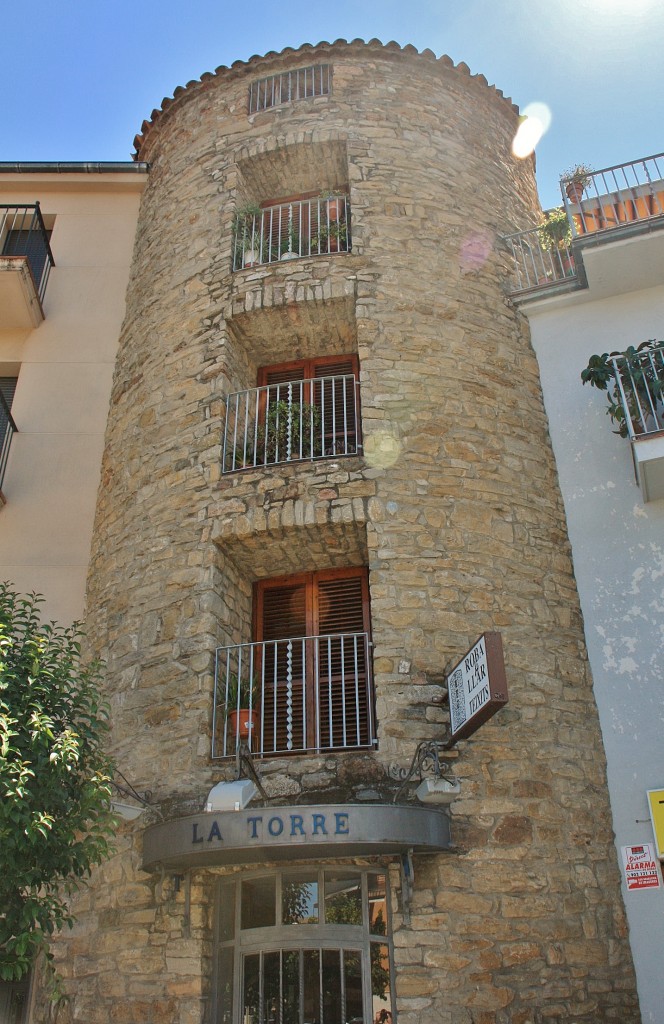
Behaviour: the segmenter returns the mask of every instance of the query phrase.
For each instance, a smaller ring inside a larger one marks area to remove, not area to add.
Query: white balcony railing
[[[243,469],[274,465],[281,463],[357,454],[360,449],[359,428],[360,424],[359,383],[352,374],[346,374],[270,385],[228,395],[222,446],[222,473],[228,473]]]
[[[632,439],[638,438],[664,430],[664,343],[653,345],[648,343],[636,350],[630,350],[625,354],[609,357],[609,362],[612,367],[616,386],[616,398],[620,401],[624,414],[624,421],[628,436]]]
[[[554,245],[546,238],[541,226],[505,236],[504,240],[513,259],[513,266],[511,294],[519,293],[536,288],[554,284],[576,278],[576,271],[574,257],[569,247],[562,242]]]
[[[234,757],[240,744],[246,743],[257,756],[344,750],[371,747],[376,741],[369,637],[367,633],[347,633],[273,640],[217,648],[216,652],[212,747],[212,758]]]
[[[234,270],[310,256],[326,255],[351,251],[350,208],[347,195],[334,195],[327,197],[318,197],[271,206],[256,212],[237,214],[234,229],[233,264]]]
[[[664,216],[664,153],[631,162],[617,165],[586,174],[580,184],[572,177],[561,178],[561,190],[566,210],[575,234],[580,235],[620,228]]]

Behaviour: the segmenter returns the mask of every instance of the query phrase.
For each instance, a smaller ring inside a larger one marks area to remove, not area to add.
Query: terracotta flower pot
[[[252,748],[252,740],[257,734],[259,726],[259,714],[257,710],[240,709],[239,711],[230,711],[229,716],[230,733],[239,741],[247,742],[250,749]]]
[[[566,193],[571,202],[580,203],[585,191],[585,182],[572,180],[565,187]]]

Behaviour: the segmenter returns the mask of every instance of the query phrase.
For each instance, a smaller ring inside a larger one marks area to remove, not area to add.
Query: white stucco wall
[[[14,204],[39,202],[48,224],[54,218],[51,246],[56,264],[52,269],[44,300],[45,319],[35,330],[3,329],[0,316],[0,375],[19,375],[12,411],[19,432],[14,436],[3,485],[7,502],[0,510],[0,580],[10,580],[21,593],[36,591],[44,596],[43,616],[65,624],[83,617],[86,580],[95,507],[114,364],[122,320],[143,178],[136,174],[45,174],[39,175],[0,175],[0,202]]]
[[[598,707],[607,756],[609,785],[617,847],[654,842],[645,791],[664,785],[664,500],[644,504],[634,476],[629,442],[612,433],[605,394],[581,384],[580,375],[591,354],[624,349],[651,338],[664,339],[664,285],[593,301],[591,290],[569,305],[551,300],[526,309],[541,370],[543,392],[565,505]],[[664,974],[661,967],[661,944],[664,925],[664,888],[624,893],[644,1024],[664,1021]]]

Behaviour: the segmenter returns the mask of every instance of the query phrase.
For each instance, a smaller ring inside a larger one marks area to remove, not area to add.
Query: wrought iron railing
[[[630,350],[625,354],[609,357],[609,362],[613,368],[618,398],[624,411],[628,436],[632,439],[664,430],[664,343],[653,345],[647,343],[636,350]]]
[[[523,292],[531,289],[554,284],[575,278],[576,272],[574,256],[569,246],[562,241],[555,243],[548,238],[542,226],[505,236],[504,240],[513,259],[512,294]]]
[[[351,374],[273,384],[229,395],[227,399],[222,445],[222,473],[228,473],[243,469],[274,465],[281,463],[357,454],[361,448],[360,427],[359,381]]]
[[[14,433],[16,433],[18,429],[13,418],[8,403],[0,390],[0,494],[4,483],[4,476]]]
[[[43,300],[51,268],[55,263],[50,249],[49,238],[38,203],[21,205],[0,204],[0,256],[25,257],[32,274],[40,301]]]
[[[363,748],[375,745],[376,737],[369,637],[367,633],[346,633],[273,640],[216,648],[212,749],[212,758],[234,756],[240,743],[247,743],[252,753],[260,756]]]
[[[664,153],[576,176],[568,176],[561,179],[561,190],[564,204],[574,232],[578,235],[609,230],[664,216]]]
[[[253,113],[292,101],[330,94],[331,88],[331,64],[322,64],[295,69],[252,82],[249,88],[249,114]]]
[[[255,212],[237,214],[234,225],[233,266],[235,270],[308,256],[314,256],[351,251],[350,207],[347,195],[333,195],[328,197],[318,197],[270,206]]]

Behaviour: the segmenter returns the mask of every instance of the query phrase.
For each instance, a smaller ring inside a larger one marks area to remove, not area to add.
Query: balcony
[[[281,203],[263,208],[247,207],[237,213],[234,224],[233,269],[238,270],[305,257],[329,255],[351,251],[350,206],[347,196],[342,193]]]
[[[588,173],[580,183],[571,177],[560,179],[564,205],[574,233],[576,237],[619,230],[621,235],[641,229],[659,218],[664,218],[664,153]]]
[[[544,288],[549,289],[555,285],[569,286],[572,282],[577,287],[579,282],[574,255],[569,245],[561,242],[554,246],[544,234],[541,226],[512,234],[503,239],[511,255],[513,268],[510,290],[510,294],[515,296]]]
[[[44,318],[42,304],[51,267],[54,263],[49,243],[49,233],[45,227],[39,203],[27,205],[0,205],[0,328],[24,328],[37,327]]]
[[[9,405],[1,391],[0,392],[0,503],[5,504],[5,499],[2,490],[6,468],[13,436],[18,431],[16,425],[12,417]]]
[[[622,420],[620,431],[631,439],[636,477],[645,502],[664,497],[664,343],[654,344],[646,343],[637,350],[632,349],[623,354],[609,357],[608,362],[612,369],[615,383],[611,400],[620,405],[623,417],[613,419]]]
[[[361,450],[360,431],[359,383],[353,373],[272,384],[228,395],[222,447],[222,473],[299,461],[355,455]]]
[[[214,759],[235,756],[239,744],[246,743],[255,756],[319,753],[372,747],[376,744],[369,634],[358,632],[271,640],[217,648],[216,652],[212,755]]]
[[[660,284],[660,269],[664,244],[664,155],[658,155],[588,173],[580,180],[569,177],[561,179],[564,209],[569,227],[564,238],[554,241],[549,230],[549,219],[559,220],[559,211],[547,211],[545,220],[536,227],[504,236],[503,241],[511,256],[512,270],[508,293],[519,301],[537,299],[589,289],[594,299]],[[633,239],[638,241],[627,258],[621,247],[608,244],[624,240],[630,244]]]

